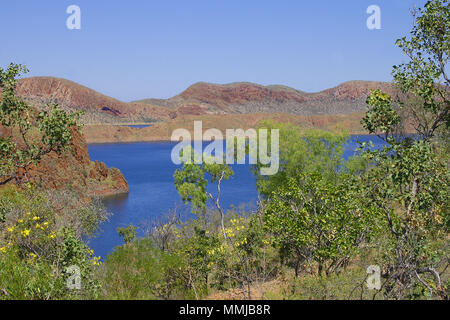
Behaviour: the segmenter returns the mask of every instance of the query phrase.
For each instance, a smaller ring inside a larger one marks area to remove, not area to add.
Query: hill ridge
[[[20,79],[18,85],[18,94],[38,108],[42,108],[49,103],[58,103],[65,109],[71,111],[82,110],[86,113],[83,119],[84,123],[124,123],[143,122],[148,123],[165,121],[187,115],[228,114],[283,113],[294,114],[303,116],[348,114],[365,111],[365,100],[370,90],[378,88],[394,95],[395,90],[392,84],[385,82],[354,80],[344,82],[334,87],[316,92],[305,92],[287,86],[276,84],[266,86],[250,82],[235,82],[224,84],[217,84],[205,82],[196,82],[180,93],[168,99],[145,99],[129,102],[124,102],[100,93],[88,87],[67,79],[47,76],[41,76]]]

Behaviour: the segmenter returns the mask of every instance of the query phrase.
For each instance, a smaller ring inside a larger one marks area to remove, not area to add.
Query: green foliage
[[[447,239],[449,234],[449,216],[448,204],[450,200],[448,156],[444,157],[440,156],[438,148],[429,142],[423,140],[413,141],[408,140],[393,144],[379,151],[366,152],[367,158],[377,164],[362,176],[361,195],[377,207],[383,220],[373,220],[386,230],[385,234],[384,253],[378,264],[383,266],[389,281],[386,281],[387,289],[387,296],[401,298],[409,292],[403,288],[409,286],[415,288],[417,282],[422,282],[423,273],[429,274],[435,284],[429,285],[439,294],[443,294],[439,279],[435,277],[440,269],[444,268],[448,259],[448,246],[441,239]]]
[[[83,234],[89,236],[93,236],[98,229],[99,224],[107,219],[110,214],[106,209],[101,200],[97,198],[93,198],[88,203],[81,205],[78,202],[78,209],[75,213],[75,219],[79,226],[77,234]],[[62,195],[57,195],[58,199]]]
[[[0,253],[0,287],[2,291],[0,295],[0,299],[25,300],[29,300],[34,299],[43,300],[56,297],[55,295],[61,298],[68,297],[64,295],[59,296],[58,292],[64,291],[65,284],[63,278],[54,278],[51,267],[47,263],[39,262],[35,263],[31,266],[27,261],[22,259],[14,250],[9,250],[4,253]]]
[[[134,241],[136,239],[137,235],[137,227],[136,227],[132,225],[127,226],[129,227],[121,228],[117,228],[117,231],[120,236],[124,239],[125,243],[129,243]]]
[[[263,227],[263,223],[258,215],[250,215],[245,217],[229,212],[229,218],[225,224],[226,239],[217,232],[217,236],[220,242],[218,246],[207,253],[212,257],[211,268],[211,288],[218,290],[226,290],[234,288],[242,288],[242,297],[249,300],[252,296],[251,285],[258,282],[264,282],[272,279],[278,275],[279,266],[278,268],[279,261],[277,253],[271,245],[270,239]]]
[[[55,104],[47,109],[38,112],[29,106],[26,102],[16,95],[17,77],[29,71],[24,66],[11,63],[6,70],[0,68],[0,88],[2,92],[2,97],[0,103],[0,124],[11,131],[11,135],[8,135],[0,137],[0,185],[14,180],[21,184],[26,171],[30,165],[36,164],[41,160],[43,156],[53,151],[60,153],[68,148],[72,140],[72,128],[77,127],[77,123],[80,113],[71,114],[67,114]]]
[[[207,198],[206,189],[207,185],[207,181],[205,177],[205,173],[200,166],[193,164],[184,164],[182,170],[176,170],[174,174],[175,185],[183,201],[187,203],[192,203],[194,209],[199,210],[204,210],[206,207]]]
[[[263,121],[259,127],[269,129],[279,129],[280,168],[277,174],[270,176],[263,176],[259,174],[260,164],[254,166],[253,171],[257,178],[257,187],[259,192],[268,199],[273,191],[277,190],[279,186],[284,185],[289,178],[297,176],[300,172],[309,172],[322,171],[324,176],[325,175],[331,179],[336,175],[335,169],[345,164],[342,158],[343,150],[343,145],[347,140],[349,136],[344,132],[333,133],[325,131],[303,129],[295,125],[278,123],[273,121]],[[270,146],[270,136],[268,144]]]
[[[280,171],[276,175],[268,177],[258,177],[258,188],[267,199],[265,208],[264,221],[266,230],[273,235],[275,245],[280,248],[282,254],[289,264],[293,264],[297,275],[301,268],[317,263],[319,273],[331,274],[344,266],[350,257],[356,254],[359,246],[373,228],[369,226],[367,217],[370,213],[370,207],[361,206],[359,192],[355,178],[350,174],[360,167],[355,160],[351,167],[342,159],[343,145],[348,137],[342,133],[335,134],[321,131],[303,131],[295,126],[270,123],[265,125],[280,126]]]
[[[450,5],[448,0],[432,0],[416,12],[416,21],[409,38],[398,39],[397,44],[409,58],[409,62],[393,68],[394,81],[407,98],[393,100],[390,96],[375,90],[367,99],[369,110],[362,122],[370,133],[380,133],[380,137],[389,144],[381,150],[366,151],[365,158],[374,165],[361,178],[361,194],[370,203],[376,206],[383,217],[382,221],[373,221],[385,229],[384,253],[379,262],[386,278],[383,289],[386,296],[399,299],[416,296],[422,291],[422,296],[448,298],[440,278],[448,263],[449,211],[450,190],[449,185],[450,177],[448,152],[446,144],[441,145],[442,140],[448,140],[450,99],[449,98],[449,80],[446,74],[449,52]],[[400,122],[409,122],[415,128],[418,139],[399,136],[396,128]]]
[[[75,299],[96,298],[99,286],[94,277],[93,270],[99,263],[99,258],[93,256],[93,252],[75,235],[75,231],[71,226],[71,221],[65,220],[64,216],[58,216],[49,205],[50,200],[46,193],[30,186],[22,191],[13,185],[0,189],[0,197],[6,221],[0,225],[0,289],[7,293],[0,298],[11,299]],[[81,270],[81,290],[72,290],[67,287],[66,282],[70,274],[66,273],[67,267],[75,265]]]
[[[373,90],[367,99],[367,104],[371,107],[362,120],[363,127],[370,133],[375,134],[381,132],[389,134],[394,132],[395,128],[399,125],[400,121],[400,117],[392,105],[392,98],[387,94],[383,93],[379,90]]]
[[[367,213],[361,210],[358,199],[358,190],[348,187],[350,180],[342,179],[338,182],[325,181],[319,174],[310,173],[304,176],[301,181],[292,178],[277,191],[273,193],[264,217],[268,230],[274,234],[275,243],[279,246],[285,254],[294,255],[297,259],[296,264],[309,264],[313,261],[318,262],[319,274],[323,271],[329,274],[343,266],[357,251],[358,247],[365,238],[370,230],[367,218]]]
[[[226,290],[236,287],[242,287],[250,283],[272,279],[277,273],[276,253],[271,248],[269,240],[258,217],[254,215],[244,218],[230,212],[225,223],[226,238],[223,237],[220,223],[214,216],[217,212],[206,211],[208,220],[218,222],[208,224],[207,229],[201,219],[193,219],[175,224],[168,223],[154,228],[143,238],[139,238],[115,249],[107,258],[99,273],[103,286],[102,298],[113,299],[202,299],[211,291]],[[162,244],[160,237],[164,235],[166,240],[162,248],[154,242]]]
[[[207,188],[208,183],[217,183],[219,187],[222,180],[226,180],[233,175],[233,171],[228,165],[224,164],[211,163],[204,155],[199,155],[195,154],[191,147],[187,147],[182,151],[182,155],[185,152],[191,154],[191,159],[183,164],[182,169],[175,170],[174,177],[175,185],[183,201],[187,203],[191,203],[195,212],[203,212],[206,208],[207,200],[214,197],[208,193]],[[197,160],[201,157],[203,163],[199,164]],[[220,190],[218,196],[220,198]]]
[[[427,2],[424,8],[420,8],[415,14],[416,21],[409,37],[398,39],[396,43],[403,51],[405,55],[409,58],[408,62],[394,67],[393,71],[394,81],[403,92],[420,99],[421,105],[419,109],[412,108],[412,112],[418,133],[427,140],[434,135],[437,128],[444,125],[448,131],[450,123],[449,111],[450,107],[450,92],[448,88],[450,81],[447,74],[450,51],[450,2],[446,0],[433,0]]]
[[[192,297],[190,291],[184,284],[185,279],[184,277],[185,263],[177,254],[164,252],[154,247],[152,243],[148,238],[139,239],[125,246],[117,247],[107,258],[102,267],[101,274],[104,285],[102,298],[107,299],[168,299],[187,298]]]

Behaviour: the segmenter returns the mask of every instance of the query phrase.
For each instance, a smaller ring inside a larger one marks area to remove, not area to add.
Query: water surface
[[[113,213],[109,220],[101,225],[100,236],[90,240],[90,245],[97,255],[105,256],[113,247],[123,243],[116,231],[117,227],[126,227],[131,223],[136,226],[144,224],[154,217],[160,216],[175,208],[183,210],[183,204],[174,185],[173,175],[175,170],[181,167],[173,164],[171,160],[171,152],[176,143],[164,142],[152,142],[146,143],[102,144],[89,145],[89,152],[91,160],[97,160],[105,162],[109,166],[119,168],[129,184],[130,191],[128,195],[122,195],[106,198],[104,202],[108,210]],[[221,205],[226,209],[230,209],[232,205],[238,206],[242,204],[247,208],[251,209],[257,200],[257,195],[255,183],[255,177],[251,174],[249,165],[233,165],[234,175],[222,183]]]
[[[128,195],[122,195],[108,198],[104,201],[107,208],[113,214],[108,221],[102,224],[98,236],[88,242],[97,255],[104,257],[116,246],[123,243],[116,231],[117,227],[126,227],[131,223],[138,226],[155,217],[159,217],[175,207],[184,208],[174,185],[173,174],[176,169],[180,167],[171,163],[171,151],[175,143],[167,142],[103,144],[89,145],[89,152],[91,159],[105,162],[109,166],[119,168],[129,183],[130,191]],[[258,198],[255,183],[255,177],[251,174],[249,165],[233,165],[232,167],[235,173],[228,181],[223,181],[221,202],[224,209],[230,209],[233,205],[237,207],[243,205],[248,209],[254,209]],[[352,136],[346,145],[344,155],[346,159],[354,154],[359,145],[358,141],[365,142],[372,140],[376,149],[383,145],[382,141],[373,136]]]

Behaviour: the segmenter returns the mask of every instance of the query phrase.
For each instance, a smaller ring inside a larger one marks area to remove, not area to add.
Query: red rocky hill
[[[20,80],[17,89],[18,94],[38,108],[48,103],[57,103],[67,110],[82,110],[86,113],[83,119],[85,123],[93,124],[155,122],[164,121],[187,115],[228,114],[275,113],[289,113],[303,116],[349,114],[366,110],[365,100],[371,89],[379,88],[391,94],[396,94],[391,84],[382,82],[352,81],[341,84],[334,88],[315,93],[308,93],[284,86],[276,85],[266,86],[250,83],[236,83],[221,85],[200,82],[191,86],[178,95],[169,99],[146,99],[129,103],[123,102],[101,94],[91,89],[68,80],[49,77],[33,77]]]
[[[180,94],[167,100],[149,99],[137,101],[139,103],[146,103],[172,109],[177,115],[196,114],[237,114],[260,113],[289,113],[306,116],[324,114],[330,115],[341,114],[348,114],[366,110],[365,100],[371,89],[381,89],[391,94],[396,94],[391,84],[382,82],[350,81],[330,89],[315,93],[308,93],[296,90],[289,87],[276,85],[266,86],[250,83],[236,83],[221,85],[206,83],[198,83],[193,85]]]

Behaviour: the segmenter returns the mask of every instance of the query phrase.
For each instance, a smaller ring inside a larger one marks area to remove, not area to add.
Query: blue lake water
[[[129,183],[130,191],[128,195],[122,195],[108,198],[104,200],[105,205],[112,214],[110,218],[100,226],[97,237],[89,240],[89,244],[96,254],[105,257],[114,247],[123,243],[117,232],[117,227],[126,227],[131,223],[136,226],[140,226],[151,219],[162,215],[175,207],[183,209],[183,205],[174,185],[173,174],[176,169],[180,167],[171,162],[171,152],[176,143],[168,142],[152,142],[150,143],[96,144],[88,146],[91,160],[103,161],[109,166],[119,168]],[[248,209],[254,209],[258,198],[255,183],[255,178],[250,171],[250,165],[233,165],[234,175],[228,180],[223,182],[222,189],[221,203],[224,208],[229,209],[233,206],[238,207],[242,205]],[[344,159],[352,156],[359,145],[357,141],[366,142],[371,140],[377,149],[384,143],[375,136],[352,136],[346,145],[346,149],[344,153]]]

